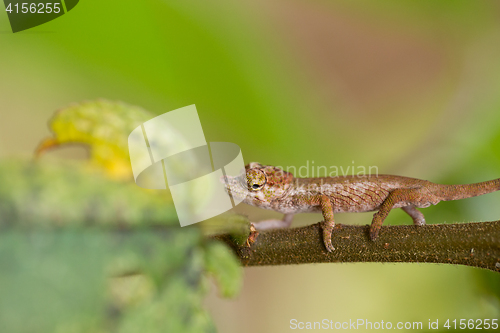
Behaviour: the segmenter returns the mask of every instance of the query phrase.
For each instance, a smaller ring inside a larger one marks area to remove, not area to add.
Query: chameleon
[[[245,166],[244,172],[237,176],[225,176],[225,190],[231,195],[250,205],[283,213],[283,220],[266,220],[255,224],[256,229],[265,229],[290,226],[295,213],[321,212],[324,220],[321,222],[324,245],[329,253],[335,250],[332,244],[332,236],[335,225],[334,214],[350,212],[370,212],[375,211],[370,228],[370,237],[374,242],[378,237],[381,226],[391,210],[395,208],[401,208],[412,218],[414,225],[421,226],[426,224],[424,214],[416,208],[425,208],[443,201],[456,200],[478,196],[500,190],[500,179],[471,184],[457,185],[436,184],[426,180],[394,175],[365,175],[307,178],[297,178],[291,173],[274,166],[264,165],[256,162],[252,162]]]

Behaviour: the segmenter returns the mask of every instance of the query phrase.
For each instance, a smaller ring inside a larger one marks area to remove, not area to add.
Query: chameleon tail
[[[477,183],[472,184],[456,185],[438,185],[436,195],[440,197],[444,201],[456,200],[468,198],[477,196],[493,192],[500,190],[500,178],[495,180],[488,181]]]

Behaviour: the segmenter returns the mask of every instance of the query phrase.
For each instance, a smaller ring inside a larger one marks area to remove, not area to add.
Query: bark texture
[[[257,266],[336,262],[410,262],[451,264],[473,266],[500,272],[500,221],[492,222],[477,222],[453,224],[434,224],[422,226],[409,225],[391,226],[383,226],[377,240],[371,241],[369,235],[369,226],[339,225],[334,229],[332,242],[335,249],[332,253],[328,253],[324,246],[322,238],[322,231],[319,223],[304,227],[289,229],[281,229],[250,234],[248,241],[241,245],[234,241],[234,237],[229,235],[219,235],[214,237],[227,243],[235,252],[244,266]]]

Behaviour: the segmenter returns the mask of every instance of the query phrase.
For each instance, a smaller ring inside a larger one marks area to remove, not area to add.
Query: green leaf
[[[49,226],[129,226],[163,225],[178,226],[178,220],[170,197],[166,191],[141,189],[133,183],[114,181],[97,171],[86,168],[82,165],[73,163],[40,163],[18,160],[2,160],[0,164],[0,219],[0,227],[14,226],[19,227],[38,227],[45,228]]]
[[[143,110],[119,102],[96,101],[77,104],[59,111],[49,123],[55,136],[42,142],[37,153],[64,144],[83,144],[91,148],[90,163],[50,160],[29,161],[12,159],[0,160],[0,272],[0,322],[4,331],[11,332],[172,332],[215,332],[215,327],[202,305],[209,286],[207,276],[214,275],[223,296],[234,296],[240,288],[242,269],[230,249],[216,241],[207,241],[202,228],[197,225],[181,228],[179,224],[170,193],[165,190],[146,190],[133,183],[127,143],[129,132],[153,116]],[[221,217],[216,230],[226,229],[243,239],[248,225],[246,218]]]
[[[213,275],[219,288],[220,294],[224,297],[233,297],[237,295],[241,288],[243,270],[240,264],[234,255],[226,245],[218,241],[214,241],[207,244],[205,252],[206,271]]]
[[[0,234],[0,303],[0,321],[7,332],[136,332],[147,328],[149,332],[213,332],[216,328],[201,304],[208,290],[206,274],[213,274],[224,296],[234,296],[241,283],[241,269],[237,260],[225,245],[212,240],[207,246],[200,227],[194,226],[180,228],[172,203],[159,191],[147,191],[131,183],[112,180],[101,173],[74,163],[44,163],[18,160],[2,160],[0,164]]]
[[[200,233],[192,227],[188,230],[148,231],[122,234],[124,232],[89,230],[62,230],[40,231],[27,233],[11,230],[0,235],[0,268],[3,273],[0,277],[0,321],[6,332],[91,332],[109,330],[113,332],[214,332],[213,325],[202,304],[207,288],[203,270],[202,249],[192,246],[200,243]],[[129,262],[128,268],[133,270],[135,275],[118,277],[116,268],[123,258],[135,254],[137,260]],[[131,301],[131,291],[123,287],[131,287],[130,278],[136,279],[136,288],[143,291],[136,292],[135,300]],[[176,256],[164,256],[167,252]],[[179,238],[184,241],[171,241]],[[129,280],[127,285],[123,280]],[[156,279],[158,283],[151,282]]]

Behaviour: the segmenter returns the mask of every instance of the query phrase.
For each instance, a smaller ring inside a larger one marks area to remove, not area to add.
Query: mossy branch
[[[215,236],[232,247],[244,266],[258,266],[337,262],[401,262],[438,263],[473,266],[500,272],[500,221],[494,222],[477,222],[454,224],[434,224],[422,226],[407,225],[395,226],[383,226],[377,240],[372,242],[369,237],[369,226],[341,225],[335,229],[332,241],[335,248],[334,252],[328,253],[323,245],[321,228],[319,223],[305,227],[288,229],[280,229],[251,234],[248,242],[239,246],[232,236],[226,235]]]

